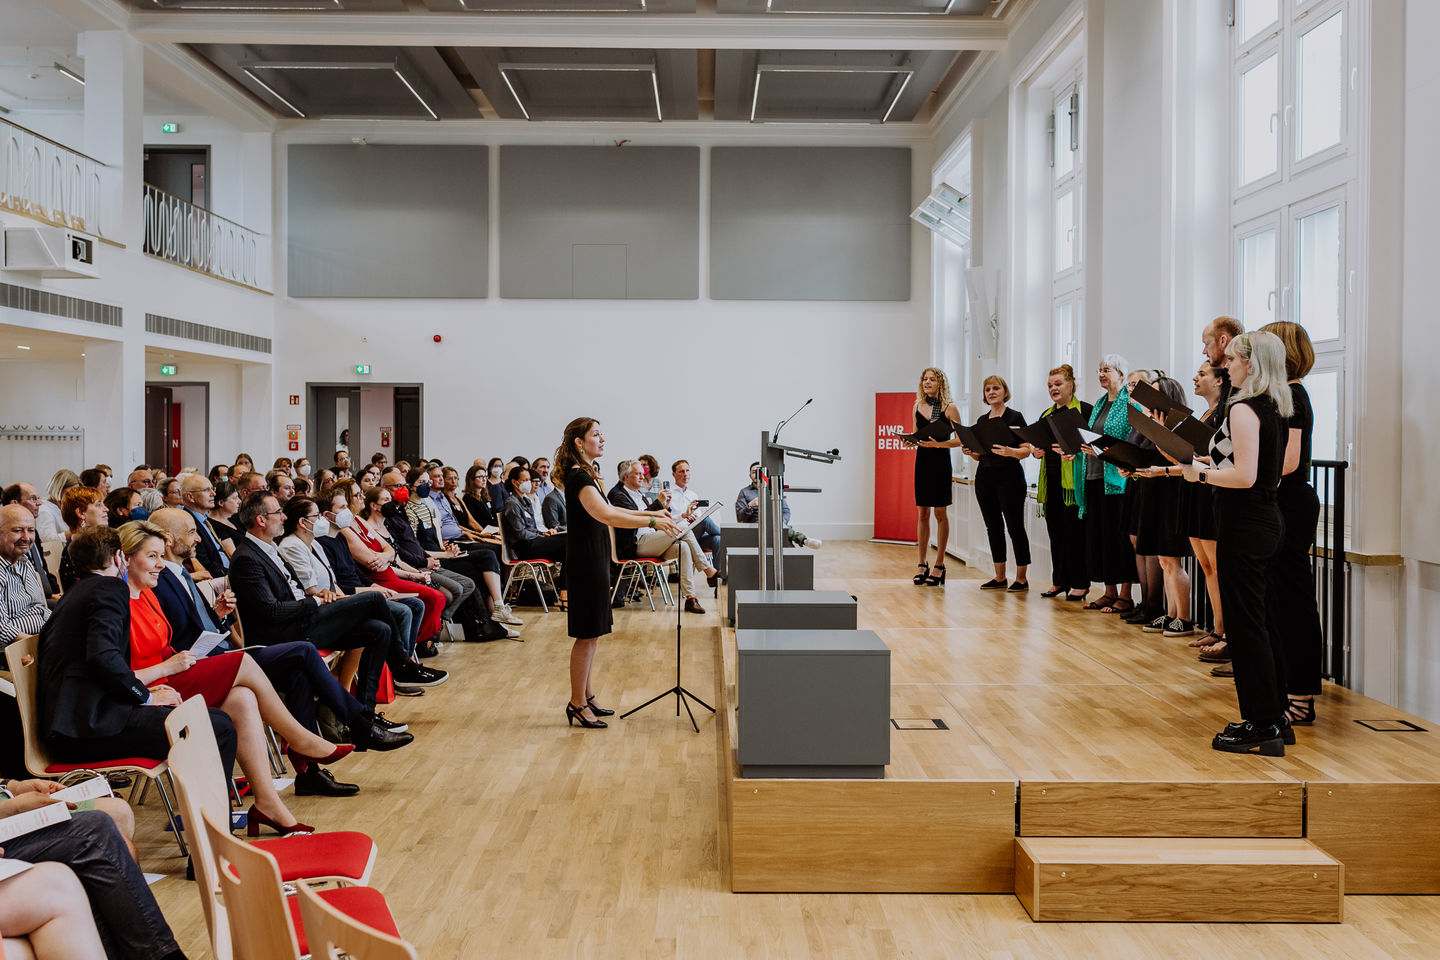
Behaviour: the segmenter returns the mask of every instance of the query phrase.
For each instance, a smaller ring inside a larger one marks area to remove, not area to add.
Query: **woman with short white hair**
[[[1076,459],[1075,493],[1080,515],[1085,522],[1087,545],[1087,565],[1090,578],[1105,584],[1105,593],[1084,608],[1105,613],[1127,613],[1135,607],[1129,595],[1136,571],[1134,550],[1129,540],[1125,514],[1126,479],[1115,465],[1101,460],[1096,449],[1086,444]],[[1130,432],[1127,413],[1130,403],[1126,380],[1129,363],[1119,354],[1107,354],[1097,368],[1098,383],[1106,392],[1093,406],[1088,422],[1089,430],[1121,440],[1128,440]]]

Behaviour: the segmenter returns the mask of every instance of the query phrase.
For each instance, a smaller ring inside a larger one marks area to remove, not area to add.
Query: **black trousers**
[[[7,841],[4,845],[6,857],[32,862],[56,862],[71,867],[86,892],[108,958],[155,960],[178,954],[179,948],[136,862],[132,859],[118,830],[107,815],[96,810],[73,813],[71,819]],[[140,708],[162,716],[168,709]],[[230,746],[233,757],[234,731],[230,727]]]
[[[393,671],[400,669],[408,660],[404,652],[403,642],[395,635],[394,624],[383,597],[377,592],[363,592],[318,607],[307,625],[304,638],[318,649],[335,650],[364,649],[357,675],[360,692],[359,700],[366,710],[374,710],[382,666],[388,663]]]
[[[1124,493],[1105,495],[1103,478],[1085,480],[1086,510],[1084,521],[1086,536],[1086,559],[1087,575],[1093,580],[1108,584],[1132,583],[1136,577],[1135,555],[1125,525],[1125,497]]]
[[[1256,724],[1277,723],[1288,707],[1284,684],[1284,652],[1269,628],[1267,610],[1269,599],[1267,572],[1281,546],[1284,524],[1272,494],[1253,491],[1216,490],[1215,503],[1219,592],[1225,619],[1227,650],[1231,656],[1241,717]]]
[[[1007,559],[1005,532],[1007,526],[1015,549],[1016,566],[1027,566],[1031,561],[1029,542],[1025,526],[1026,485],[1023,470],[1017,461],[1011,460],[1008,464],[979,466],[976,472],[974,486],[976,498],[986,527],[993,562],[1004,563]]]
[[[348,725],[354,725],[363,712],[363,705],[339,684],[313,644],[302,642],[287,642],[266,646],[246,647],[245,651],[261,668],[300,724],[313,732],[318,732],[316,698]]]
[[[1278,638],[1278,648],[1283,652],[1286,672],[1282,678],[1286,692],[1298,695],[1312,695],[1321,693],[1322,655],[1323,640],[1310,554],[1314,541],[1320,506],[1315,489],[1308,483],[1278,492],[1277,503],[1284,525],[1283,537],[1274,559],[1266,568],[1269,588],[1268,623],[1271,634]]]
[[[1062,491],[1057,484],[1052,497],[1047,500],[1045,519],[1051,547],[1052,581],[1055,586],[1073,590],[1087,590],[1090,584],[1086,566],[1086,533],[1084,523],[1079,517],[1078,506],[1064,504]]]

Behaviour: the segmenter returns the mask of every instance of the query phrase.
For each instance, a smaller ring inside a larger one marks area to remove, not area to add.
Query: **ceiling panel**
[[[499,116],[513,119],[629,121],[642,120],[689,120],[698,118],[697,57],[695,51],[672,50],[491,48],[459,48],[456,52]]]
[[[912,121],[955,60],[955,53],[940,51],[717,51],[715,77],[715,119],[720,120],[856,122],[861,123]]]
[[[766,14],[879,15],[940,15],[967,16],[988,15],[996,0],[716,0],[717,12],[724,14]]]
[[[150,12],[159,11],[186,11],[212,13],[283,12],[328,12],[343,13],[404,12],[407,8],[406,0],[124,0],[128,5],[137,10]]]
[[[480,13],[523,14],[627,13],[642,14],[676,14],[696,12],[696,0],[424,0],[426,7],[433,11],[462,11]]]

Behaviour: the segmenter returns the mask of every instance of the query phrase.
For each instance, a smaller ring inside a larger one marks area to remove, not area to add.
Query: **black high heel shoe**
[[[946,574],[946,567],[942,564],[935,564],[934,570],[939,572],[938,577],[932,574],[926,578],[925,583],[930,586],[941,585],[945,584]]]
[[[587,704],[590,708],[593,714],[599,717],[613,716],[615,712],[614,710],[601,707],[595,704],[593,696],[587,698]]]
[[[930,567],[928,563],[922,562],[917,564],[918,567],[922,568],[921,572],[916,575],[912,581],[915,585],[925,585],[929,578]]]
[[[587,720],[581,712],[585,709],[585,705],[578,708],[574,706],[567,701],[566,708],[567,726],[572,725],[577,721],[584,728],[607,728],[608,724],[600,720]]]

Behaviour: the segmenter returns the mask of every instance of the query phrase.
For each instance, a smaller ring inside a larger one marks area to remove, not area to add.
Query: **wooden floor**
[[[322,828],[367,830],[382,851],[372,882],[386,893],[404,933],[427,958],[668,957],[945,957],[1006,958],[1204,956],[1208,959],[1433,957],[1440,953],[1440,897],[1347,896],[1343,925],[1033,923],[1014,895],[818,894],[731,894],[724,722],[704,714],[698,735],[669,700],[600,732],[565,728],[568,648],[563,615],[526,611],[525,642],[450,646],[436,664],[453,671],[450,683],[387,710],[410,723],[418,741],[401,752],[352,756],[336,770],[364,788],[352,800],[292,799],[297,816]],[[1062,782],[1194,773],[1196,780],[1278,783],[1325,777],[1339,785],[1385,778],[1421,783],[1440,768],[1411,735],[1391,734],[1373,749],[1357,723],[1377,706],[1337,691],[1321,701],[1321,721],[1284,760],[1212,756],[1208,736],[1233,713],[1233,691],[1206,676],[1180,642],[1156,640],[1056,601],[978,593],[980,579],[954,564],[945,588],[922,590],[908,584],[909,548],[830,542],[817,558],[817,587],[848,589],[860,598],[862,627],[875,629],[895,648],[894,680],[911,682],[916,714],[950,716],[971,741],[973,762],[982,770],[1024,769]],[[674,683],[674,618],[646,610],[621,613],[596,662],[601,700],[625,710]],[[142,866],[169,875],[153,888],[189,956],[208,956],[198,898],[160,824],[157,802],[137,810]],[[707,598],[708,616],[686,616],[684,685],[719,706],[723,647],[717,603]],[[1121,740],[1082,736],[1060,719],[1089,711],[1100,726],[1148,717],[1165,747],[1139,756]],[[955,770],[951,758],[929,754],[923,743],[895,756],[913,767]],[[1306,744],[1312,737],[1358,738],[1366,748],[1319,755]],[[1223,819],[1227,811],[1196,803],[1193,818]]]

